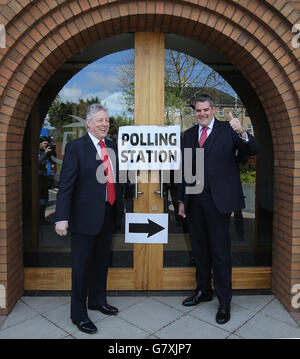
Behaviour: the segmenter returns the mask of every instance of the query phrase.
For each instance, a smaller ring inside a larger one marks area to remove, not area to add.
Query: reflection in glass
[[[72,78],[60,92],[50,106],[47,115],[40,128],[34,128],[40,124],[30,123],[26,129],[23,154],[23,166],[24,244],[24,267],[71,267],[70,244],[70,233],[65,237],[61,237],[56,234],[54,228],[54,219],[59,179],[66,144],[70,141],[86,135],[87,131],[85,120],[86,108],[93,103],[102,103],[108,110],[110,118],[110,124],[109,139],[117,141],[118,126],[132,124],[132,106],[129,110],[123,95],[124,87],[120,82],[118,72],[125,58],[132,55],[133,49],[107,56],[86,67]],[[124,220],[113,237],[110,266],[115,267],[133,267],[133,244],[125,244],[124,237]],[[131,189],[124,184],[124,203],[125,211],[133,211],[133,198],[131,194]],[[39,137],[32,134],[38,133],[41,139],[39,144]]]

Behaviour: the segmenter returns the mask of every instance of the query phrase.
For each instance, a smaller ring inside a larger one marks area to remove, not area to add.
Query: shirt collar
[[[212,130],[214,125],[215,119],[213,116],[212,120],[208,126],[205,127],[208,127],[209,130]],[[202,131],[202,127],[203,128],[200,124],[199,126],[199,132]]]
[[[88,133],[88,134],[95,146],[98,145],[100,140],[93,135],[89,132]],[[105,144],[105,139],[103,139],[103,140]]]

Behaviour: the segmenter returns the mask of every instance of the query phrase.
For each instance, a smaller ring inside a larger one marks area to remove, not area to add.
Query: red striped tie
[[[207,133],[208,127],[202,127],[202,133],[200,137],[199,144],[200,148],[202,148],[206,139],[207,139]]]
[[[115,201],[116,197],[115,187],[113,174],[107,151],[105,144],[103,140],[100,140],[98,144],[100,145],[101,149],[101,156],[105,169],[105,174],[107,178],[107,199],[108,201],[112,206]]]

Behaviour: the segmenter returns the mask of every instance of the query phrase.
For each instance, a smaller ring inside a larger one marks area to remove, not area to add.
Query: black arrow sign
[[[154,222],[149,219],[148,218],[148,223],[129,223],[129,232],[134,233],[148,233],[148,234],[147,238],[161,231],[165,228]]]

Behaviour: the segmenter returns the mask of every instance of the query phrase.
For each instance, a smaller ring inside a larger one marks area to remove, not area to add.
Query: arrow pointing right
[[[161,231],[165,228],[156,223],[149,219],[148,218],[148,223],[129,223],[129,232],[134,233],[148,233],[147,238]]]

